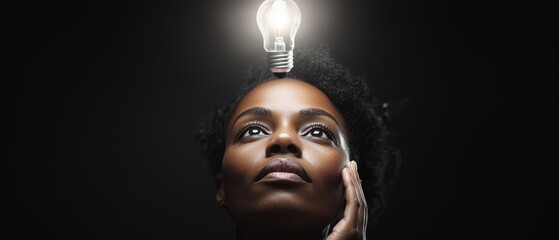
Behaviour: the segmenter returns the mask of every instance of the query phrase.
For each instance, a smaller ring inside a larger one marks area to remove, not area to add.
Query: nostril
[[[299,148],[296,144],[286,144],[288,145],[280,144],[273,144],[267,148],[266,153],[267,155],[284,154],[292,154],[299,155],[301,154],[301,150]]]
[[[287,150],[292,153],[298,153],[298,149],[295,145],[291,144],[287,146]]]
[[[272,153],[277,153],[281,151],[281,147],[280,146],[276,144],[277,145],[273,145],[270,149],[269,151]]]

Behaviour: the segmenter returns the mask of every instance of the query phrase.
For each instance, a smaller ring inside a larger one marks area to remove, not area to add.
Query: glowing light
[[[291,0],[265,0],[261,5],[258,10],[256,18],[258,26],[262,34],[263,40],[263,46],[268,55],[268,67],[276,76],[281,77],[285,76],[293,67],[293,50],[295,46],[295,36],[300,25],[301,21],[301,14],[299,9],[295,2]]]

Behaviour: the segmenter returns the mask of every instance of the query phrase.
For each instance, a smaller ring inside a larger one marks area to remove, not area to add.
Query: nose
[[[283,154],[290,154],[295,156],[299,158],[303,155],[300,147],[300,143],[297,134],[286,131],[280,131],[282,132],[275,133],[271,139],[266,149],[266,156],[269,157],[274,155]]]

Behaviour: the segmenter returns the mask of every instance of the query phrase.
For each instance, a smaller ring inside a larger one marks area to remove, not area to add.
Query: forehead
[[[250,91],[239,103],[232,116],[232,120],[239,114],[248,109],[256,107],[262,107],[267,108],[276,113],[289,113],[298,112],[302,109],[311,108],[321,109],[333,115],[340,124],[345,128],[345,122],[342,115],[335,106],[325,94],[317,88],[310,84],[299,80],[291,79],[277,79],[262,84]]]

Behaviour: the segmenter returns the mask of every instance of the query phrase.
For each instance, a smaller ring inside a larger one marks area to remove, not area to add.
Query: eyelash
[[[330,140],[337,144],[337,142],[332,130],[327,126],[323,123],[316,122],[318,123],[313,123],[307,127],[307,128],[302,135],[302,136],[306,136],[311,134],[311,131],[315,129],[319,129],[325,133]],[[241,139],[247,132],[249,130],[255,127],[259,128],[264,134],[269,135],[267,129],[262,123],[258,122],[252,122],[248,123],[240,130],[238,135],[237,135],[236,139]]]
[[[311,131],[315,129],[319,129],[325,133],[329,139],[337,143],[335,136],[333,133],[333,132],[329,127],[322,123],[314,123],[310,125],[304,133],[303,135],[305,136],[311,134]]]
[[[249,130],[255,127],[258,127],[264,134],[268,135],[268,132],[266,128],[262,123],[258,122],[252,122],[245,124],[245,126],[240,130],[238,136],[237,134],[237,139],[241,139],[247,132]]]

